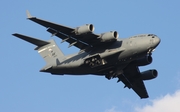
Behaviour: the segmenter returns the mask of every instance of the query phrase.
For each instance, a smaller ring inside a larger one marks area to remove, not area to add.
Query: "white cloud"
[[[105,112],[123,112],[118,110],[116,110],[118,109],[114,106],[110,109],[105,110]]]
[[[161,98],[153,100],[152,103],[152,105],[147,105],[141,108],[137,108],[136,107],[135,112],[180,112],[180,90],[177,91],[173,94],[172,95],[168,94]]]

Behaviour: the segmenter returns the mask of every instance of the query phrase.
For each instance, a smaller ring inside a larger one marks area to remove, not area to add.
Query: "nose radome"
[[[161,40],[159,37],[156,37],[156,43],[159,44]]]
[[[159,44],[161,40],[159,37],[155,37],[154,40],[155,46],[156,48]]]

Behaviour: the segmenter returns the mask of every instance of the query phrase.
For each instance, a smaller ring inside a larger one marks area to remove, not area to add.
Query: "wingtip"
[[[18,33],[14,33],[11,35],[15,36],[19,34]]]
[[[27,16],[28,20],[29,18],[33,18],[32,17],[29,11],[27,9],[26,11]]]
[[[24,36],[24,35],[17,33],[13,33],[12,35],[19,38],[22,36]]]

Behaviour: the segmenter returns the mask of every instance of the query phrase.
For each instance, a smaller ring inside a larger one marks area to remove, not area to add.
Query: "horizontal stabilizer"
[[[17,37],[30,43],[35,45],[39,47],[49,44],[50,42],[45,41],[34,38],[20,34],[16,33],[14,34],[12,34],[12,35]]]

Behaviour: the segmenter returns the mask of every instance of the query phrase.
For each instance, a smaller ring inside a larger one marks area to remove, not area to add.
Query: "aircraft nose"
[[[157,47],[161,41],[161,39],[160,38],[156,36],[154,39],[155,47]]]

